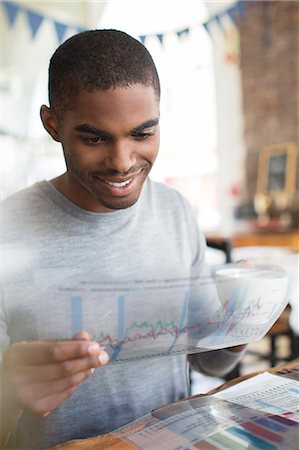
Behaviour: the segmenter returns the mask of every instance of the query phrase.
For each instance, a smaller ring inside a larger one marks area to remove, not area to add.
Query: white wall
[[[245,166],[246,150],[244,134],[244,117],[242,103],[242,95],[241,74],[238,62],[239,52],[239,32],[229,15],[225,14],[221,18],[220,23],[213,20],[209,30],[213,41],[215,76],[217,111],[218,146],[219,164],[219,200],[221,219],[221,233],[229,235],[234,231],[238,224],[234,218],[234,212],[239,200],[238,192],[244,190],[245,176]],[[232,0],[220,2],[207,1],[206,4],[211,18],[224,12],[236,2]]]

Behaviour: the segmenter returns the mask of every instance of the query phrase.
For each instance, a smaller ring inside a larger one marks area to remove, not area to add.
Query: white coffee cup
[[[281,267],[275,266],[266,266],[258,265],[254,267],[239,265],[229,265],[215,271],[215,277],[217,293],[220,301],[224,308],[229,306],[230,311],[234,310],[247,309],[250,314],[250,308],[260,313],[255,317],[258,317],[263,321],[284,302],[286,295],[288,284],[288,277],[285,271]]]

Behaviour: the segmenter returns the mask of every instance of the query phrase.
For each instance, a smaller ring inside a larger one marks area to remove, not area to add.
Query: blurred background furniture
[[[290,231],[260,231],[248,230],[250,231],[236,233],[232,235],[230,239],[232,248],[236,249],[242,247],[265,247],[265,246],[269,247],[282,248],[289,252],[299,252],[299,231],[294,230]],[[268,248],[265,252],[267,254],[271,252]]]
[[[231,239],[229,238],[223,238],[220,236],[215,236],[210,238],[206,236],[207,244],[208,248],[212,248],[224,252],[225,258],[225,262],[228,263],[232,262],[231,255]]]

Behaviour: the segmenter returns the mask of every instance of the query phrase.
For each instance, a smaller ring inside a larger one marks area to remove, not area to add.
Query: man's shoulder
[[[42,186],[44,182],[39,182],[29,187],[24,188],[10,195],[1,201],[1,208],[8,211],[17,207],[22,209],[27,207],[29,203],[34,203],[38,197],[40,197],[42,190]]]
[[[43,182],[38,182],[31,186],[23,189],[5,198],[1,203],[1,216],[3,229],[18,226],[30,222],[32,217],[36,217],[41,211],[45,211],[46,205],[45,196],[43,192]]]

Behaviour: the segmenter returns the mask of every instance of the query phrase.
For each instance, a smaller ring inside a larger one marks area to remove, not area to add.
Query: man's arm
[[[190,364],[191,368],[197,371],[210,376],[217,376],[221,377],[224,376],[232,370],[242,358],[244,356],[246,345],[239,345],[234,347],[230,347],[226,349],[215,350],[207,352],[200,353],[192,355],[188,355],[188,360]]]
[[[18,419],[22,414],[22,409],[8,399],[6,393],[4,382],[2,366],[0,368],[0,448],[5,449],[10,439],[11,433]]]

